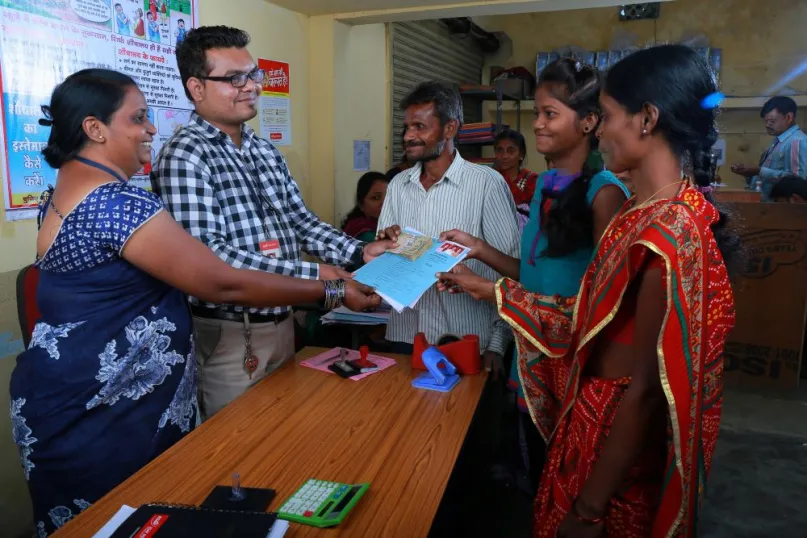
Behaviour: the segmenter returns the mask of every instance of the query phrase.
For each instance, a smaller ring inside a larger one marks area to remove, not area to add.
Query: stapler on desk
[[[475,335],[466,335],[461,339],[435,348],[444,355],[456,368],[459,373],[463,375],[477,375],[481,370],[481,362],[479,346],[479,337]],[[428,370],[423,359],[423,355],[426,350],[432,347],[427,340],[424,333],[418,333],[414,340],[413,352],[411,365],[413,369],[420,370]]]
[[[427,372],[419,376],[412,381],[412,387],[441,392],[448,392],[452,390],[460,380],[460,376],[456,373],[457,369],[437,347],[432,346],[422,352],[422,359],[427,369]]]

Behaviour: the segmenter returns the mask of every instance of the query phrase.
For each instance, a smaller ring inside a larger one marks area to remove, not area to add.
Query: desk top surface
[[[465,376],[454,390],[446,394],[415,389],[410,385],[413,375],[408,356],[390,355],[398,364],[358,382],[299,366],[298,362],[322,352],[322,348],[306,348],[296,355],[295,361],[282,367],[202,425],[54,534],[56,538],[90,537],[101,528],[122,505],[136,506],[151,502],[199,505],[216,485],[230,485],[234,471],[240,473],[243,487],[268,487],[278,491],[268,510],[274,511],[310,477],[349,483],[370,482],[371,487],[344,523],[334,528],[324,529],[292,524],[287,537],[329,536],[401,536],[427,536],[485,384],[486,375]]]

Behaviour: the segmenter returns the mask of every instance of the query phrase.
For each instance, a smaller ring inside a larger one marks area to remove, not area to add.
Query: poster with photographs
[[[126,73],[137,82],[151,108],[149,116],[159,131],[152,147],[154,156],[173,131],[188,120],[192,106],[184,93],[176,63],[175,47],[196,24],[196,0],[0,0],[0,17],[3,31],[0,35],[0,88],[2,121],[0,143],[5,206],[8,221],[34,217],[36,204],[42,191],[55,182],[56,171],[48,167],[41,155],[49,136],[50,128],[39,125],[38,120],[42,117],[41,106],[48,104],[53,88],[70,74],[86,68],[107,68]],[[146,166],[132,181],[148,189],[150,166]]]

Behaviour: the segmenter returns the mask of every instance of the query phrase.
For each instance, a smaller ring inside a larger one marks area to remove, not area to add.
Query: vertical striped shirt
[[[466,162],[457,151],[453,162],[441,179],[426,192],[420,181],[422,165],[418,165],[397,175],[389,185],[379,222],[379,231],[393,225],[413,228],[429,236],[438,237],[441,232],[456,228],[478,237],[504,253],[518,258],[520,240],[513,197],[503,177],[493,169]],[[512,338],[511,330],[499,317],[495,305],[481,301],[476,301],[468,295],[441,293],[433,286],[421,298],[414,309],[407,309],[400,313],[392,312],[387,329],[387,339],[398,342],[412,343],[417,332],[423,332],[431,343],[444,334],[464,335],[475,334],[479,336],[481,352],[488,350],[503,354]],[[495,281],[500,275],[477,260],[470,260],[466,264],[479,275]]]

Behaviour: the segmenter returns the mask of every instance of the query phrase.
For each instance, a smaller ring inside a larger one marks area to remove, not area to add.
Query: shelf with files
[[[522,97],[517,95],[504,91],[503,86],[504,80],[494,82],[492,86],[484,87],[460,88],[460,94],[464,100],[470,100],[479,101],[480,103],[489,102],[495,103],[496,113],[495,132],[499,132],[503,123],[502,119],[503,105],[504,102],[514,102],[516,110],[520,112]],[[517,118],[516,130],[520,131],[520,113]]]
[[[460,87],[459,92],[467,106],[473,103],[479,104],[478,111],[480,119],[488,109],[484,104],[489,103],[495,107],[496,115],[493,130],[494,135],[500,132],[503,127],[503,114],[504,110],[503,103],[512,102],[519,112],[522,101],[522,97],[504,89],[505,80],[495,81],[491,86],[484,86]],[[458,141],[457,145],[466,148],[477,157],[481,157],[481,148],[494,145],[492,136],[490,139]],[[516,118],[516,130],[520,131],[521,125],[520,112]],[[466,113],[466,123],[473,123],[467,121]]]
[[[462,146],[479,147],[490,146],[494,146],[494,138],[482,140],[465,140],[457,139],[457,145]]]

